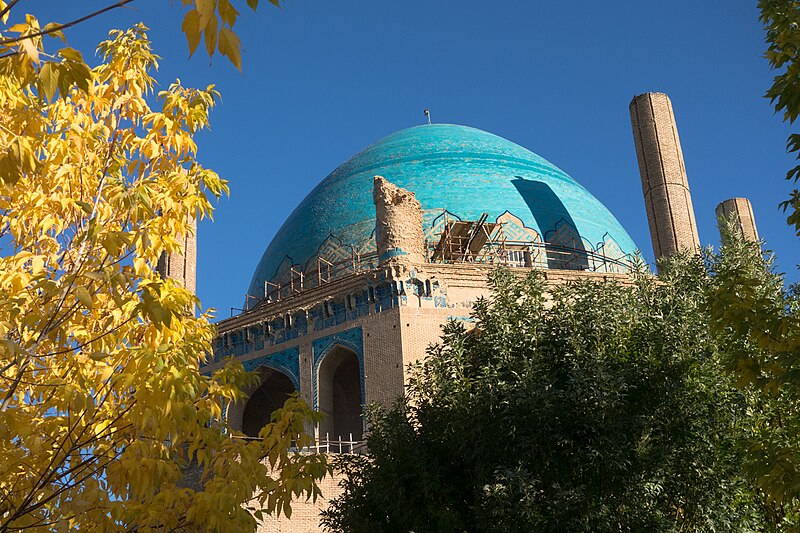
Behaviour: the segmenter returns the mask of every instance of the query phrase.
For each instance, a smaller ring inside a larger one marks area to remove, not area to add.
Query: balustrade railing
[[[477,263],[524,268],[536,268],[601,272],[624,272],[630,270],[631,262],[629,256],[611,257],[600,251],[582,249],[553,243],[503,240],[499,243],[489,243],[476,253],[462,250],[452,254],[442,253],[435,242],[425,242],[426,260],[433,264]],[[275,302],[300,294],[309,289],[327,284],[334,280],[374,269],[379,265],[377,252],[359,254],[354,252],[350,258],[334,262],[322,257],[317,257],[315,266],[304,271],[294,266],[287,271],[281,281],[264,281],[263,298],[247,295],[245,312],[263,301]]]

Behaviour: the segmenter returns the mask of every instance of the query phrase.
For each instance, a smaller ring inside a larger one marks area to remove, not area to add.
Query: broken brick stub
[[[376,225],[375,232],[378,256],[380,264],[415,263],[423,263],[425,258],[422,222],[422,208],[414,193],[394,185],[381,176],[375,176],[374,181],[373,197],[376,209]]]

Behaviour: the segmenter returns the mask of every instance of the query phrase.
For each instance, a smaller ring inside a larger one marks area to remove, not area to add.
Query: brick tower
[[[746,198],[733,198],[721,202],[716,208],[716,214],[718,221],[725,219],[732,218],[735,225],[734,229],[740,233],[746,240],[756,243],[759,239],[754,216],[750,201]]]
[[[662,93],[647,93],[634,97],[630,105],[631,120],[652,242],[656,261],[680,250],[699,252],[700,245],[684,161],[671,102],[667,95]]]
[[[197,250],[196,235],[196,220],[192,219],[190,223],[192,230],[189,235],[181,237],[182,241],[183,253],[168,253],[164,252],[159,259],[157,267],[157,272],[164,278],[169,278],[177,281],[185,288],[196,294],[196,254]]]

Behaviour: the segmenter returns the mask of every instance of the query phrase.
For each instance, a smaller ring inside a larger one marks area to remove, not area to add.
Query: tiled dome
[[[637,247],[615,217],[588,191],[556,166],[532,152],[510,141],[478,129],[456,125],[434,124],[414,127],[396,132],[371,145],[337,168],[316,186],[289,216],[268,246],[253,275],[248,294],[256,296],[263,295],[265,281],[275,280],[291,266],[309,272],[316,267],[316,258],[374,251],[375,208],[372,197],[374,175],[381,175],[392,183],[415,193],[424,211],[424,232],[432,237],[446,209],[449,217],[475,221],[487,212],[489,221],[509,221],[509,230],[526,235],[538,234],[547,243],[570,238],[585,250],[621,257],[632,254]]]

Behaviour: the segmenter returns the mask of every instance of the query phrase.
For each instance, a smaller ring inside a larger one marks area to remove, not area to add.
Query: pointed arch
[[[362,440],[364,424],[363,418],[362,377],[359,358],[353,350],[340,344],[334,344],[320,361],[317,371],[317,382],[318,386],[317,397],[318,408],[326,417],[320,424],[320,437],[336,440]]]
[[[271,416],[273,412],[282,407],[289,395],[296,391],[295,385],[289,375],[273,367],[262,365],[255,369],[259,376],[258,383],[243,393],[243,400],[229,405],[226,416],[232,430],[241,432],[250,437],[257,437],[260,430],[271,421]]]

